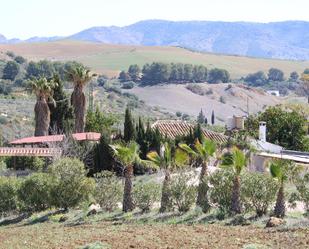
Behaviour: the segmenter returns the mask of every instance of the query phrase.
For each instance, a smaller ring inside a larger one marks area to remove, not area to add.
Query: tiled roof
[[[159,132],[163,135],[173,139],[178,136],[188,135],[191,132],[189,131],[194,129],[194,124],[185,121],[177,120],[160,120],[155,122],[152,126],[153,130],[154,129],[158,128]],[[203,132],[203,133],[206,138],[214,141],[218,143],[222,143],[227,142],[227,138],[225,135],[202,128]]]
[[[36,144],[41,143],[56,142],[60,142],[64,139],[64,135],[48,135],[50,136],[46,136],[28,137],[12,141],[12,142],[9,143],[13,145],[28,144]],[[91,132],[87,132],[85,133],[78,133],[72,134],[72,136],[75,140],[80,141],[88,140],[89,141],[97,141],[100,139],[101,135],[100,133]]]
[[[0,148],[0,156],[39,156],[46,157],[58,155],[61,155],[62,152],[61,149],[55,148],[28,148],[30,147],[22,148],[7,147],[4,147]]]

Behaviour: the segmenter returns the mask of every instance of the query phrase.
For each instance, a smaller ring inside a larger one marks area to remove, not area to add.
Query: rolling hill
[[[69,36],[65,38],[80,41],[129,45],[162,46],[177,46],[199,51],[223,54],[249,56],[263,58],[274,58],[300,60],[309,60],[309,36],[307,31],[309,30],[309,22],[301,21],[292,21],[265,23],[239,22],[203,21],[182,21],[146,20],[122,27],[113,26],[105,27],[93,27]],[[51,41],[62,39],[61,37],[33,37],[23,41],[18,39],[8,39],[0,35],[0,43],[40,42]]]
[[[0,59],[5,56],[6,51],[12,51],[16,54],[24,56],[29,60],[37,60],[44,59],[65,61],[66,60],[77,60],[92,68],[96,72],[106,74],[110,76],[117,76],[120,70],[126,70],[130,64],[138,64],[141,66],[146,63],[150,63],[154,61],[167,62],[177,62],[197,64],[202,64],[210,68],[217,67],[227,69],[233,78],[238,78],[259,70],[267,71],[269,68],[274,67],[281,69],[288,75],[293,71],[301,73],[304,69],[309,67],[309,61],[295,61],[272,59],[261,59],[248,57],[224,55],[196,52],[177,47],[161,46],[144,46],[122,45],[116,45],[97,43],[65,40],[51,42],[33,43],[5,44],[0,44]]]

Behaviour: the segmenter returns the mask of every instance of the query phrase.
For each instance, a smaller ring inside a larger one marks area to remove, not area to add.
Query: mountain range
[[[197,51],[247,56],[254,57],[273,58],[299,60],[309,60],[309,22],[301,21],[291,21],[267,23],[233,22],[201,21],[183,21],[145,20],[128,26],[120,27],[115,26],[103,27],[93,27],[67,37],[34,37],[27,40],[12,39],[8,40],[2,35],[0,35],[0,43],[41,42],[52,41],[62,39],[68,39],[101,43],[155,46],[177,46]]]

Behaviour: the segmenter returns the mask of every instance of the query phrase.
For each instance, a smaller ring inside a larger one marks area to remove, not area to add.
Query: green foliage
[[[188,182],[192,179],[192,175],[188,173],[183,172],[173,177],[172,179],[170,188],[171,192],[171,196],[174,204],[177,208],[179,212],[185,212],[189,211],[191,207],[192,207],[196,200],[196,187],[192,185]]]
[[[135,134],[134,121],[131,112],[132,111],[128,108],[127,107],[125,113],[124,130],[124,141],[127,142],[131,141],[135,139]]]
[[[41,60],[43,61],[36,62],[30,61],[26,69],[26,73],[27,73],[26,77],[29,78],[34,78],[41,77],[52,78],[55,73],[55,69],[53,66],[52,62],[45,60]]]
[[[27,177],[23,180],[21,182],[17,192],[18,199],[21,206],[21,210],[29,211],[34,212],[42,211],[48,208],[50,204],[50,188],[52,181],[49,175],[45,173],[36,173]]]
[[[255,173],[251,172],[253,173],[248,173],[244,175],[242,179],[241,190],[241,198],[247,211],[254,210],[257,216],[261,216],[266,214],[269,207],[275,200],[278,188],[278,184],[268,175],[256,172]]]
[[[24,57],[20,56],[17,56],[14,58],[15,62],[17,62],[19,64],[23,64],[27,61],[26,60]]]
[[[166,63],[154,62],[151,64],[145,64],[142,70],[143,76],[141,80],[142,84],[150,84],[152,85],[160,83],[174,83],[195,82],[205,82],[207,79],[207,68],[202,65],[197,65],[177,63],[178,64],[172,63],[168,64]]]
[[[140,77],[141,71],[140,67],[136,64],[132,65],[130,65],[128,71],[128,73],[130,77],[132,80],[132,81],[136,82],[140,81]]]
[[[5,177],[0,177],[0,214],[3,214],[14,211],[17,209],[17,197],[16,192],[17,194],[18,184],[17,179],[13,178]]]
[[[244,80],[246,80],[244,81],[250,85],[257,87],[260,86],[265,86],[263,85],[267,84],[267,78],[264,72],[262,71],[255,72],[257,73],[247,75]]]
[[[6,158],[6,164],[8,168],[13,168],[17,170],[23,170],[28,169],[36,171],[41,171],[43,168],[45,164],[44,159],[39,157],[10,157]]]
[[[284,75],[283,71],[279,70],[281,69],[272,68],[270,70],[269,68],[268,75],[268,80],[273,81],[284,81]]]
[[[210,195],[210,199],[213,204],[218,207],[221,213],[223,214],[227,214],[230,212],[231,204],[231,198],[232,194],[233,186],[234,173],[232,171],[228,170],[217,170],[217,171],[209,176]]]
[[[211,117],[211,124],[214,125],[215,123],[215,114],[213,109]]]
[[[120,183],[116,176],[112,173],[108,171],[102,171],[102,172],[95,175],[96,186],[95,190],[94,197],[97,203],[100,204],[101,208],[106,211],[110,212],[114,211],[117,207],[119,202],[121,201],[123,193],[121,184]]]
[[[56,207],[61,208],[67,209],[79,205],[83,201],[88,201],[93,192],[95,187],[94,180],[86,177],[86,173],[85,167],[83,163],[77,159],[64,158],[59,160],[52,164],[49,168],[49,172],[51,176],[52,180],[51,189],[50,196],[51,194],[51,204]]]
[[[117,119],[112,115],[111,114],[107,115],[100,111],[98,106],[96,109],[94,112],[90,110],[87,111],[86,120],[85,131],[90,132],[96,132],[100,133],[107,132],[111,132],[112,130],[112,126],[116,123]]]
[[[124,72],[126,71],[121,71],[118,78],[120,81],[121,82],[127,82],[131,80],[131,78],[129,74],[130,73]]]
[[[291,81],[297,81],[299,79],[299,75],[296,71],[292,71],[294,72],[291,72],[289,79]]]
[[[252,115],[246,123],[246,129],[250,131],[254,135],[257,137],[259,127],[258,125],[259,121],[265,121],[267,124],[267,131],[266,135],[269,142],[283,146],[286,149],[304,151],[309,151],[308,139],[306,137],[307,134],[306,129],[306,118],[300,112],[293,110],[292,111],[286,110],[279,106],[274,107],[269,107],[263,112],[254,117]]]
[[[234,147],[232,152],[231,153],[227,153],[223,155],[221,166],[225,168],[229,168],[233,170],[236,175],[240,175],[243,169],[247,166],[247,162],[248,160],[245,154],[240,150],[236,147]]]
[[[295,205],[295,201],[301,201],[304,205],[306,213],[309,214],[309,173],[305,173],[303,176],[299,176],[294,182],[295,182],[296,189],[297,191],[293,193],[292,193],[291,197],[289,201],[293,204]]]
[[[3,70],[3,73],[2,78],[8,80],[14,81],[20,70],[20,68],[19,64],[14,61],[10,61],[8,62],[7,62]]]
[[[57,82],[57,83],[53,89],[53,98],[56,103],[56,105],[52,104],[49,104],[49,108],[51,112],[50,119],[50,130],[52,130],[54,134],[55,133],[59,134],[60,133],[67,133],[73,129],[73,109],[70,105],[68,97],[64,90],[63,84],[59,76],[54,76],[54,81]]]
[[[94,173],[99,172],[103,170],[114,170],[114,166],[115,162],[114,161],[112,148],[110,147],[111,139],[110,137],[110,133],[106,132],[102,132],[100,140],[99,143],[95,146],[94,153],[94,168],[89,170],[91,175]]]
[[[130,81],[128,82],[124,82],[122,86],[123,89],[130,89],[134,88],[134,82]]]
[[[152,182],[145,183],[141,182],[139,182],[134,186],[133,195],[133,201],[136,207],[138,207],[143,212],[148,212],[153,206],[155,202],[159,201],[160,195],[160,185]]]
[[[202,109],[201,110],[199,113],[198,117],[197,118],[197,122],[200,124],[204,124],[205,120],[205,116]]]
[[[210,83],[226,83],[230,81],[230,75],[228,71],[224,69],[214,68],[215,69],[211,69],[209,72],[207,81]]]
[[[206,93],[205,89],[200,85],[198,84],[192,83],[187,85],[186,84],[186,89],[187,89],[192,92],[192,93],[197,94],[201,96],[204,96]]]
[[[9,82],[4,80],[0,80],[0,94],[7,95],[11,94],[12,90],[12,86]]]

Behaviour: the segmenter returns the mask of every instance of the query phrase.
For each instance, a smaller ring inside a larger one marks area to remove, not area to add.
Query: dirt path
[[[136,224],[132,225],[116,225],[106,222],[102,222],[91,225],[83,225],[70,227],[66,227],[60,224],[47,223],[28,226],[13,226],[0,228],[0,248],[6,249],[33,248],[61,248],[65,249],[74,248],[78,248],[87,244],[99,241],[107,246],[103,248],[147,248],[152,249],[159,248],[180,249],[197,248],[195,249],[208,248],[227,248],[231,249],[242,248],[309,248],[309,228],[289,231],[278,231],[270,229],[257,228],[253,226],[240,227],[234,227],[218,225],[167,225],[163,224],[149,225]],[[263,247],[248,247],[253,244],[260,245]]]

